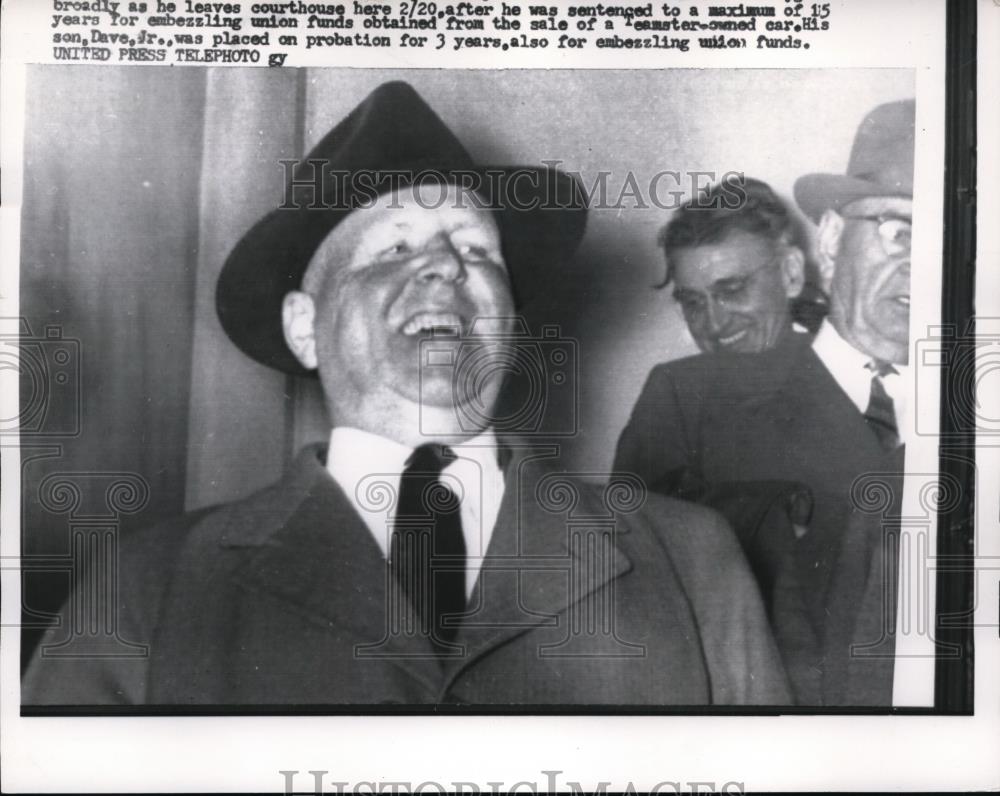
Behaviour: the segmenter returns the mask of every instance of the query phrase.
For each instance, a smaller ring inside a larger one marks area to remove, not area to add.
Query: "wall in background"
[[[71,435],[26,441],[24,464],[25,551],[60,553],[67,548],[67,515],[41,506],[39,486],[52,473],[133,473],[145,481],[150,498],[124,521],[127,530],[188,509],[243,496],[274,480],[299,445],[328,433],[315,383],[286,378],[248,360],[227,341],[214,315],[214,284],[227,253],[252,223],[280,202],[284,175],[277,160],[302,155],[379,83],[393,78],[411,81],[483,164],[532,164],[556,160],[590,186],[605,172],[608,198],[614,202],[632,175],[642,197],[657,172],[742,172],[768,181],[787,198],[797,176],[810,171],[843,172],[858,121],[877,103],[913,95],[913,74],[906,70],[442,71],[57,67],[29,69],[22,235],[21,312],[37,337],[50,325],[79,343],[80,425]],[[534,332],[549,323],[576,342],[580,377],[574,401],[554,390],[552,410],[566,415],[578,404],[577,435],[562,440],[567,467],[598,473],[609,466],[618,435],[651,365],[695,352],[668,291],[652,290],[664,271],[655,236],[670,214],[657,206],[636,207],[634,195],[619,208],[593,209],[584,243],[572,261],[540,280],[544,290],[526,298],[524,310]],[[659,198],[693,191],[687,177],[678,186],[661,179]],[[66,396],[50,417],[73,411],[73,393]],[[37,588],[39,610],[51,604],[54,591]]]

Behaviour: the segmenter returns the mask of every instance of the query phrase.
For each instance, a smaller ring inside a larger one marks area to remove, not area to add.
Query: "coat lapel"
[[[600,590],[632,568],[632,564],[616,543],[616,536],[628,529],[592,490],[572,474],[556,472],[525,450],[513,450],[505,475],[505,490],[498,520],[456,641],[463,649],[449,670],[452,677],[494,648],[536,627],[559,628],[552,633],[553,641],[568,634],[566,612],[580,608]]]
[[[776,403],[784,429],[774,429],[786,448],[781,453],[787,458],[789,471],[801,473],[801,480],[811,487],[814,497],[814,510],[808,533],[796,542],[794,549],[798,572],[807,574],[808,584],[804,584],[803,599],[814,625],[821,627],[825,622],[825,597],[847,525],[853,516],[851,490],[854,479],[868,470],[884,456],[877,439],[865,422],[862,414],[818,358],[810,345],[801,349],[779,392]]]
[[[627,531],[620,517],[577,478],[548,469],[530,454],[513,451],[505,469],[505,490],[498,518],[479,577],[461,623],[453,655],[441,662],[427,638],[418,634],[389,631],[401,600],[378,545],[343,493],[322,466],[322,449],[314,446],[301,453],[284,481],[234,511],[223,535],[223,546],[247,550],[232,576],[241,588],[278,598],[286,607],[323,628],[345,627],[356,640],[355,656],[388,659],[428,686],[442,693],[454,676],[499,645],[535,627],[553,627],[552,641],[569,636],[567,610],[585,607],[598,591],[633,567],[616,543],[617,535]]]
[[[796,411],[788,412],[786,422],[793,424],[799,435],[816,434],[833,446],[830,453],[843,451],[842,456],[853,462],[859,459],[866,461],[879,460],[884,454],[876,437],[865,422],[862,414],[823,364],[811,346],[804,346],[799,350],[794,366],[789,369],[780,391],[780,401]]]
[[[393,586],[386,562],[371,533],[321,462],[322,449],[314,446],[301,453],[289,474],[276,489],[270,501],[266,492],[257,506],[248,506],[242,517],[247,524],[237,538],[238,546],[251,547],[244,565],[233,573],[241,587],[276,597],[292,610],[326,628],[334,625],[347,629],[356,641],[353,654],[359,658],[389,659],[432,688],[436,688],[440,680],[440,668],[428,639],[416,633],[390,632],[390,628],[399,628],[398,614],[407,608],[399,602],[405,600]]]

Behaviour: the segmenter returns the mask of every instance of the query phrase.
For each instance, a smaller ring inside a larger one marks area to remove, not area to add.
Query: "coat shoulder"
[[[288,518],[314,489],[317,477],[323,471],[315,457],[305,450],[293,464],[288,473],[280,480],[239,499],[199,509],[150,527],[136,535],[135,542],[151,549],[164,545],[183,545],[187,543],[210,543],[225,547],[255,546],[266,543],[269,536],[282,527]]]
[[[134,566],[143,562],[157,563],[156,572],[164,573],[170,569],[163,564],[174,560],[179,555],[191,533],[204,519],[210,516],[216,511],[216,506],[188,512],[139,529],[123,538],[121,547],[122,559],[122,573],[127,576],[134,571]]]
[[[302,490],[300,480],[287,477],[243,498],[191,511],[142,528],[124,538],[121,547],[121,573],[127,581],[139,580],[138,588],[148,596],[158,588],[164,588],[172,578],[180,559],[191,560],[193,550],[212,558],[222,548],[252,546],[266,543],[267,537],[300,502]]]
[[[665,551],[676,572],[695,618],[712,684],[712,702],[716,704],[750,704],[767,705],[790,704],[791,700],[783,667],[772,637],[758,589],[735,534],[723,516],[712,509],[656,494],[650,494],[641,515]]]
[[[723,566],[743,564],[743,556],[734,532],[720,513],[708,507],[656,493],[648,493],[642,515],[648,527],[683,571],[719,570]]]
[[[690,394],[701,395],[724,394],[734,398],[748,397],[771,391],[781,386],[791,376],[806,366],[811,349],[807,336],[801,334],[802,338],[778,347],[757,353],[722,353],[700,354],[658,364],[650,371],[646,389],[658,390],[671,389],[681,395]]]

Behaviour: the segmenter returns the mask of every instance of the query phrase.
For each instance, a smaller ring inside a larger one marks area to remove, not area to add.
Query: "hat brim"
[[[832,209],[838,211],[853,201],[874,196],[909,196],[913,194],[902,191],[893,191],[883,184],[843,175],[821,173],[805,175],[796,181],[794,187],[795,200],[804,213],[816,223],[827,209]]]
[[[286,346],[282,323],[282,304],[286,293],[299,289],[307,266],[324,238],[353,210],[340,208],[275,209],[253,226],[234,247],[223,267],[216,288],[216,308],[223,329],[240,350],[264,365],[295,375],[316,375],[316,371],[304,368]],[[568,260],[585,233],[587,201],[582,187],[574,177],[558,170],[531,166],[475,169],[485,178],[476,190],[484,205],[496,213],[506,260],[516,296],[522,299],[532,294],[532,286],[538,282],[538,271],[549,271]],[[464,185],[469,173],[465,170],[456,182]],[[440,182],[452,182],[445,173]]]

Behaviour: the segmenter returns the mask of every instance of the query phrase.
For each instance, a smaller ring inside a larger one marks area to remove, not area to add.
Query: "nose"
[[[714,299],[710,297],[706,303],[706,324],[709,330],[713,335],[717,335],[727,327],[729,316],[729,312]]]
[[[460,283],[464,281],[467,275],[465,263],[461,255],[455,248],[449,238],[444,235],[440,235],[431,242],[424,254],[424,262],[420,265],[417,277],[422,282],[435,282],[439,281]]]

